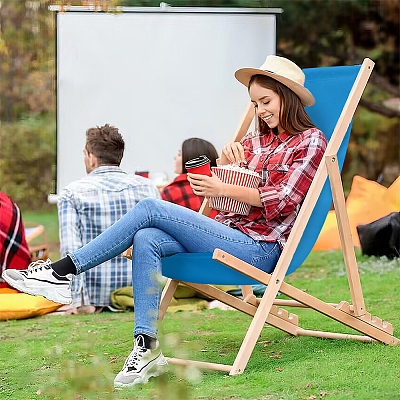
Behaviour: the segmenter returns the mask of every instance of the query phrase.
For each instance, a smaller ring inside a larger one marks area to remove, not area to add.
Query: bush
[[[47,196],[54,191],[55,163],[55,150],[56,124],[54,115],[39,116],[33,117],[17,122],[3,123],[0,135],[0,190],[10,196],[22,209],[39,210],[48,208]]]

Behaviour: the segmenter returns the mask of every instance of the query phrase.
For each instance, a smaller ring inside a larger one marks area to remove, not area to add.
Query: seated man
[[[8,196],[1,192],[0,193],[0,275],[6,269],[26,269],[31,261],[31,258],[28,246],[26,240],[24,226],[19,208]],[[5,281],[0,276],[0,288],[9,287]]]
[[[129,175],[119,167],[122,159],[125,145],[124,141],[117,128],[107,124],[101,127],[91,128],[86,131],[86,144],[84,150],[84,161],[88,175],[84,178],[71,183],[62,191],[58,204],[60,244],[60,252],[62,257],[80,248],[89,242],[113,224],[141,200],[147,197],[160,198],[159,192],[149,179],[136,175]],[[120,287],[132,285],[132,270],[130,262],[124,256],[120,255],[79,276],[72,283],[73,307],[92,306],[90,311],[94,311],[94,307],[100,308],[111,305],[110,294]]]

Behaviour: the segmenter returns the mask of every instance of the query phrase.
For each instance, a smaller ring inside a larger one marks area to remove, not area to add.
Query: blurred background
[[[387,187],[400,175],[400,105],[399,72],[400,2],[396,0],[205,0],[172,0],[167,3],[173,6],[202,7],[244,7],[283,8],[283,13],[278,16],[278,41],[277,54],[291,59],[303,68],[342,65],[359,64],[367,56],[377,64],[355,115],[349,147],[342,175],[346,194],[355,174],[378,182]],[[122,6],[160,6],[160,1],[146,0],[94,1],[0,0],[0,9],[0,190],[10,196],[19,206],[23,212],[43,212],[55,209],[47,201],[48,194],[54,193],[56,152],[56,124],[55,13],[48,10],[49,5],[69,6],[74,5],[96,5],[107,11],[109,7]]]

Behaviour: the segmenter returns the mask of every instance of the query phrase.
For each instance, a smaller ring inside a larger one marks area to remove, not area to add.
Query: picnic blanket
[[[174,312],[186,310],[191,311],[207,309],[209,305],[208,299],[204,296],[192,289],[182,284],[178,284],[178,286],[167,310],[169,312]],[[128,287],[123,287],[114,291],[111,295],[111,301],[113,306],[118,309],[128,311],[134,311],[133,289],[131,285]],[[237,285],[214,285],[224,291],[236,289]]]

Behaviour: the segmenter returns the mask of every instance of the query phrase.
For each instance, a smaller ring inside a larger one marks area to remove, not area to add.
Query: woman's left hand
[[[206,175],[197,174],[189,173],[187,174],[187,178],[193,190],[196,195],[208,197],[220,197],[224,196],[224,184],[212,171],[212,176],[210,177]]]

